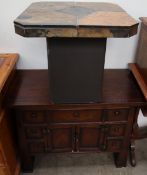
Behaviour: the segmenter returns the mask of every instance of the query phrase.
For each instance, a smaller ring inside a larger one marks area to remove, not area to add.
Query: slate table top
[[[37,2],[33,3],[14,21],[16,33],[26,37],[99,37],[129,37],[137,34],[138,22],[126,13],[122,8],[115,4],[109,3],[85,2]]]

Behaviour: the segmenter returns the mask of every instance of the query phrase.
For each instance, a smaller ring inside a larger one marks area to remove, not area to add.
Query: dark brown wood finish
[[[121,106],[121,108],[126,108],[126,109],[123,114],[127,113],[127,111],[128,105],[132,106],[143,105],[143,107],[145,103],[145,99],[141,91],[136,83],[136,81],[129,70],[118,69],[114,70],[113,69],[109,70],[105,70],[104,73],[102,101],[101,103],[85,104],[55,104],[51,102],[49,91],[48,75],[48,71],[46,70],[17,70],[17,75],[13,84],[11,87],[11,91],[14,93],[11,93],[9,99],[11,103],[12,107],[18,108],[21,109],[28,107],[32,109],[37,107],[37,110],[50,109],[68,109],[66,108],[71,109],[76,107],[78,109],[84,108],[87,109],[96,109],[104,107],[105,109],[111,107],[115,107],[116,104]],[[116,112],[117,114],[117,109],[114,109],[114,113]]]
[[[103,151],[108,152],[113,152],[114,154],[116,166],[119,167],[126,166],[129,146],[131,142],[130,138],[132,133],[132,131],[136,124],[136,119],[139,108],[146,105],[146,102],[131,72],[127,70],[104,70],[103,93],[103,100],[101,103],[85,104],[55,104],[51,102],[49,94],[48,74],[48,70],[18,70],[17,73],[16,80],[12,86],[9,98],[9,106],[16,116],[19,145],[22,162],[23,171],[33,171],[33,157],[40,153],[69,152],[73,153],[88,152],[99,152]]]

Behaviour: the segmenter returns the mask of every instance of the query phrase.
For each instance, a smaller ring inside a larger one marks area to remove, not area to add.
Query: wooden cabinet
[[[20,165],[18,160],[18,156],[16,153],[16,146],[14,143],[12,131],[12,124],[9,119],[10,119],[9,113],[7,108],[6,105],[6,97],[8,96],[8,92],[10,85],[10,84],[14,78],[15,70],[16,63],[18,58],[18,54],[0,54],[0,175],[18,175],[20,172]]]
[[[42,111],[34,109],[16,110],[16,116],[17,126],[19,134],[19,139],[21,152],[25,153],[25,156],[29,156],[28,157],[36,155],[40,153],[70,152],[74,153],[81,152],[99,152],[104,151],[117,153],[121,153],[123,146],[123,151],[128,149],[129,143],[129,134],[126,133],[130,133],[132,125],[129,120],[133,118],[135,114],[136,109],[132,107],[128,108],[102,109],[76,109],[48,110],[42,110]],[[125,161],[118,166],[125,166],[126,162]],[[26,159],[23,159],[24,163],[25,164]]]
[[[114,155],[116,167],[121,167],[126,166],[131,138],[133,128],[136,124],[137,115],[140,107],[145,106],[146,102],[131,73],[127,70],[105,70],[104,74],[103,91],[103,102],[99,103],[85,104],[56,104],[52,103],[48,89],[49,88],[48,81],[48,71],[36,70],[30,71],[26,70],[26,71],[21,70],[17,72],[17,81],[11,86],[12,94],[10,91],[9,103],[17,124],[18,139],[23,171],[28,172],[33,171],[33,157],[41,153],[62,153],[69,152],[67,153],[100,152],[112,152]]]

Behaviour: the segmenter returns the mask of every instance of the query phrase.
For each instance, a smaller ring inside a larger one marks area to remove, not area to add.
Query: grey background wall
[[[18,69],[47,69],[47,62],[46,43],[45,38],[24,38],[16,34],[15,34],[13,22],[16,17],[33,2],[36,2],[36,0],[23,0],[25,1],[17,0],[0,0],[0,53],[11,52],[16,52],[20,54],[20,59],[18,65]],[[138,35],[125,39],[109,39],[108,38],[105,64],[105,68],[127,68],[129,62],[133,62],[135,54],[136,46],[138,38]],[[139,1],[140,0],[94,0],[97,2],[112,2],[118,4],[123,8],[133,17],[139,21],[139,17],[143,16],[147,16],[147,1],[143,0]],[[140,114],[139,124],[143,125],[147,123],[146,121],[142,116],[142,114]],[[37,0],[40,1],[45,1],[43,0]],[[56,1],[62,1],[58,0]],[[89,0],[84,0],[87,1]]]

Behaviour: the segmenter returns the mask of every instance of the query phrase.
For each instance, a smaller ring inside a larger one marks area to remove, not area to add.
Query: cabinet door
[[[50,125],[49,128],[50,134],[48,140],[48,145],[50,145],[52,153],[53,152],[73,152],[75,149],[75,145],[74,140],[75,130],[73,125]]]
[[[100,130],[100,126],[96,124],[83,124],[85,125],[80,125],[76,127],[76,150],[79,151],[99,151],[100,141],[101,143]]]

